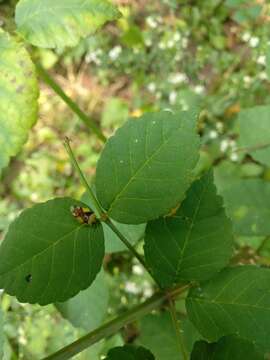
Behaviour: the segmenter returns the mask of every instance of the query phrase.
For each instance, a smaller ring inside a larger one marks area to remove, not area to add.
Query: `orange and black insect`
[[[82,224],[87,224],[92,225],[97,223],[97,219],[95,214],[93,211],[86,207],[72,206],[71,208],[71,212],[74,217]]]

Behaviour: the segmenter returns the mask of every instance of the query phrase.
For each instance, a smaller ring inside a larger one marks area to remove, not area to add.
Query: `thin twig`
[[[101,340],[110,336],[118,332],[122,328],[132,322],[144,316],[154,310],[159,308],[167,302],[168,298],[173,299],[187,290],[188,286],[186,284],[185,286],[177,287],[170,290],[165,293],[163,292],[159,292],[143,303],[135,307],[124,314],[113,320],[105,324],[99,328],[91,332],[80,338],[76,341],[63,348],[51,355],[42,360],[66,360],[71,358],[82,351]]]
[[[68,106],[86,125],[88,127],[95,133],[102,142],[106,142],[106,138],[100,129],[95,123],[93,119],[92,119],[80,109],[78,105],[69,97],[57,83],[40,64],[36,64],[36,68],[39,75],[46,84],[65,102]]]
[[[179,322],[177,318],[177,314],[176,312],[174,299],[169,298],[169,308],[173,324],[175,331],[180,352],[181,353],[184,360],[188,360],[188,357],[187,352],[185,348],[184,342],[182,338],[181,330],[179,324]]]
[[[236,148],[238,149],[233,150],[233,152],[250,152],[263,149],[270,147],[270,143],[266,143],[264,144],[260,144],[248,147]]]
[[[91,200],[95,206],[97,212],[98,212],[97,216],[102,217],[103,211],[93,192],[84,175],[75,157],[70,145],[70,141],[66,136],[64,143],[65,148],[68,154],[73,166],[77,172],[83,185],[84,185],[91,199]]]

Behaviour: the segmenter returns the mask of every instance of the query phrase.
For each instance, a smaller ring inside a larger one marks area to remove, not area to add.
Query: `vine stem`
[[[69,359],[94,344],[101,340],[114,334],[122,328],[132,322],[140,318],[165,304],[168,299],[173,299],[175,298],[184,292],[191,286],[186,285],[185,286],[173,288],[165,293],[160,291],[147,300],[143,303],[126,312],[126,313],[120,316],[115,319],[108,322],[97,329],[89,333],[51,355],[42,360],[65,360]]]
[[[64,143],[65,148],[68,154],[73,166],[77,172],[83,185],[84,185],[89,195],[91,200],[93,203],[100,218],[102,218],[103,214],[103,211],[93,192],[84,175],[75,157],[71,147],[70,145],[70,141],[66,136]]]
[[[144,259],[136,250],[125,237],[117,228],[109,218],[108,218],[104,221],[125,245],[130,251],[138,260],[141,264],[146,270],[154,281],[158,286],[160,288],[161,288],[158,282],[153,276],[150,269]]]
[[[106,138],[102,132],[92,119],[85,113],[81,110],[77,104],[69,97],[57,83],[41,65],[41,64],[37,63],[36,66],[37,71],[40,77],[66,104],[86,125],[88,127],[96,134],[101,141],[105,143],[106,142]]]
[[[121,233],[103,210],[96,197],[85,177],[77,161],[70,145],[70,141],[66,136],[64,143],[65,148],[75,169],[79,176],[82,183],[85,187],[96,209],[98,215],[101,221],[105,222],[118,237],[138,260],[157,284],[160,287],[157,280],[154,279],[151,272],[144,259],[136,250],[124,235]]]
[[[174,299],[170,298],[169,299],[169,308],[172,320],[176,335],[178,341],[179,349],[182,355],[184,360],[188,360],[188,356],[185,347],[184,342],[182,338],[181,330],[178,321],[177,316]]]
[[[244,151],[248,152],[253,151],[264,149],[270,147],[270,143],[266,143],[264,144],[260,144],[248,147],[243,147],[235,149],[234,152],[240,152]]]

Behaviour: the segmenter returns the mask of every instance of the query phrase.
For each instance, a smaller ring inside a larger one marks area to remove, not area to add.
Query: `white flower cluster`
[[[115,60],[118,58],[122,51],[122,47],[119,45],[118,45],[114,47],[109,51],[109,55],[110,59],[114,61]]]
[[[158,47],[162,50],[174,48],[176,45],[178,49],[180,43],[181,47],[185,49],[188,45],[188,39],[187,37],[183,37],[179,31],[177,31],[167,40],[162,40],[159,42]]]
[[[231,139],[223,139],[220,144],[220,148],[221,152],[225,153],[225,152],[229,151],[230,153],[230,158],[232,161],[236,161],[239,159],[238,155],[236,151],[237,150],[237,146],[235,141]]]
[[[242,36],[242,40],[245,42],[246,42],[251,46],[249,47],[255,48],[259,45],[260,41],[259,37],[255,36],[252,36],[249,32],[245,32]]]
[[[181,72],[177,73],[174,73],[169,75],[169,77],[168,82],[172,84],[177,85],[183,83],[187,83],[188,81],[187,75],[183,73],[179,73]]]
[[[87,53],[85,57],[85,62],[88,63],[95,63],[96,65],[100,65],[101,63],[100,57],[102,54],[102,50],[100,49],[96,49],[98,50],[92,51]]]

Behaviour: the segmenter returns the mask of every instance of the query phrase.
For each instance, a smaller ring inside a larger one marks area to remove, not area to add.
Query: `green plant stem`
[[[179,324],[179,320],[178,322],[177,316],[174,299],[170,298],[169,301],[169,308],[173,324],[178,342],[179,348],[183,358],[183,360],[188,360],[188,356],[185,347],[184,342],[182,338],[181,330]]]
[[[108,218],[104,221],[125,245],[130,251],[138,260],[147,271],[155,282],[156,282],[159,287],[160,287],[156,279],[153,278],[151,271],[146,263],[144,259],[136,250],[130,243],[126,238],[117,228],[109,218]]]
[[[160,287],[157,281],[153,277],[150,270],[147,265],[143,258],[130,243],[127,239],[117,228],[104,212],[98,201],[95,196],[82,171],[77,161],[70,145],[70,141],[67,137],[64,142],[64,145],[72,163],[79,176],[82,183],[85,187],[95,207],[99,217],[100,217],[101,221],[105,222],[118,237],[138,260],[150,275],[157,284]]]
[[[83,112],[78,106],[63,90],[56,82],[41,65],[37,63],[36,66],[37,71],[39,75],[46,84],[66,103],[69,107],[86,125],[88,127],[95,133],[102,142],[106,142],[106,138],[102,132],[92,119]]]
[[[264,144],[260,144],[248,147],[244,147],[238,148],[235,150],[233,151],[236,152],[241,152],[243,151],[248,152],[253,151],[260,150],[270,147],[270,143],[266,143]]]
[[[128,324],[140,318],[149,313],[153,310],[158,308],[165,304],[168,299],[170,298],[174,299],[179,295],[186,291],[189,285],[185,285],[185,286],[173,288],[165,293],[163,292],[159,292],[143,303],[126,312],[126,313],[109,322],[105,324],[99,328],[87,334],[76,341],[72,343],[51,355],[42,360],[64,360],[69,359],[94,344],[101,340],[114,334],[122,328]]]
[[[94,204],[99,216],[102,217],[103,211],[94,194],[83,173],[75,157],[70,145],[70,140],[67,138],[65,138],[64,145],[67,152],[69,156],[73,166],[77,172],[83,185],[84,185],[93,203]]]

